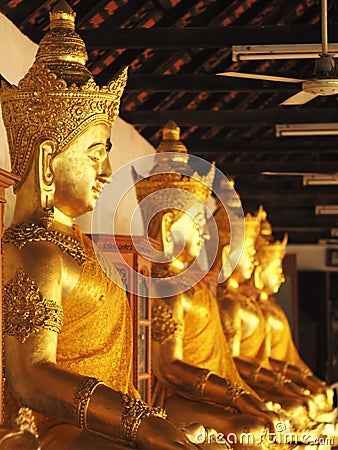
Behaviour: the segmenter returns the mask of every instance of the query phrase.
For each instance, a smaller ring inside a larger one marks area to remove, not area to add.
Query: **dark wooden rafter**
[[[267,153],[274,154],[281,153],[285,154],[294,153],[301,153],[301,154],[314,152],[316,155],[322,152],[338,154],[338,140],[334,137],[319,140],[314,137],[302,137],[300,140],[299,137],[286,137],[278,139],[226,139],[198,139],[200,140],[189,139],[183,140],[190,152],[197,155],[232,152],[233,153]]]
[[[323,109],[321,114],[318,113],[318,109],[283,107],[274,109],[254,110],[233,110],[223,111],[196,110],[142,111],[127,111],[121,110],[121,116],[130,123],[140,125],[152,125],[163,126],[168,120],[173,119],[181,126],[209,126],[216,125],[224,127],[236,127],[249,126],[258,124],[263,125],[274,125],[278,123],[313,123],[334,122],[338,122],[338,108]]]
[[[85,41],[88,48],[102,49],[121,48],[132,48],[136,49],[149,48],[177,49],[180,48],[221,48],[230,47],[233,45],[242,45],[255,43],[256,45],[271,44],[316,43],[320,42],[320,28],[317,26],[274,26],[254,27],[246,26],[210,27],[168,28],[144,28],[116,29],[113,31],[103,26],[97,30],[85,30],[81,31],[81,36]],[[337,39],[336,34],[332,33],[331,40]]]
[[[300,90],[300,83],[284,83],[254,80],[246,79],[248,80],[219,76],[212,74],[190,74],[164,75],[142,74],[142,75],[131,73],[129,76],[126,88],[126,92],[140,91],[155,92],[166,92],[171,93],[175,91],[194,92],[200,92],[204,91],[211,92],[231,92],[235,91],[240,92],[281,92],[292,95]],[[109,70],[105,70],[103,74],[98,75],[96,78],[97,82],[102,85],[111,80],[115,74]]]
[[[274,231],[289,233],[289,242],[315,242],[330,235],[330,229],[337,225],[337,217],[314,216],[314,204],[338,204],[338,193],[335,186],[302,186],[302,176],[262,176],[261,171],[331,173],[337,166],[338,140],[334,137],[276,138],[274,127],[276,123],[338,122],[337,96],[318,98],[300,107],[282,107],[278,104],[301,89],[300,83],[283,83],[223,77],[216,77],[215,73],[228,70],[305,78],[310,78],[313,71],[313,60],[231,61],[231,45],[268,44],[320,43],[320,2],[304,0],[281,2],[274,0],[218,0],[208,1],[182,0],[173,2],[168,0],[100,0],[67,0],[77,14],[77,30],[86,43],[89,53],[89,67],[100,85],[106,84],[123,65],[131,65],[129,79],[121,104],[121,117],[133,125],[156,146],[160,142],[161,130],[168,119],[174,119],[181,128],[181,135],[191,154],[216,162],[218,169],[225,174],[234,176],[245,210],[254,212],[261,203],[267,208]],[[48,13],[57,0],[41,0],[21,1],[0,0],[0,10],[35,42],[40,40],[48,26]],[[329,4],[329,42],[338,42],[337,20]]]
[[[236,162],[226,162],[218,164],[218,168],[224,173],[235,176],[258,175],[264,172],[280,172],[327,173],[334,173],[336,167],[334,163],[336,157],[330,162],[312,162],[296,161],[295,163],[266,161],[242,163],[242,161]],[[208,157],[209,160],[212,159]]]
[[[321,204],[338,204],[338,195],[337,193],[330,195],[323,196],[321,195],[314,196],[310,189],[309,192],[296,195],[293,194],[292,190],[279,194],[264,194],[264,203],[267,208],[271,208],[283,198],[283,200],[289,209],[297,208],[295,209],[309,208],[313,207],[314,203]],[[262,196],[262,192],[253,194],[246,191],[245,196],[245,201],[252,203],[260,203]],[[304,193],[306,190],[304,187]]]

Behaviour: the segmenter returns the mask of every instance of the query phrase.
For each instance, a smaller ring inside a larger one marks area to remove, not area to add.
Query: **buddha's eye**
[[[88,155],[88,156],[92,161],[97,162],[99,161],[99,157],[91,155]]]

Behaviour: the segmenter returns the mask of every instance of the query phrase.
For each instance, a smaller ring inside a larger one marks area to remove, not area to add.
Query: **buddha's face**
[[[107,145],[110,134],[110,127],[104,123],[98,122],[88,126],[84,132],[72,141],[66,149],[54,158],[52,167],[54,174],[55,191],[54,204],[61,212],[70,217],[77,217],[93,209],[105,182],[111,177],[112,173],[107,150]]]
[[[255,239],[251,236],[246,236],[242,253],[236,268],[237,276],[240,282],[251,278],[254,268],[255,261],[254,258],[256,252],[255,245]]]
[[[281,285],[285,280],[282,267],[282,261],[280,258],[276,258],[262,265],[261,266],[260,278],[263,285],[264,285],[263,290],[266,294],[270,295],[274,294],[278,292]]]
[[[205,224],[206,222],[204,205],[200,202],[195,203],[189,210],[181,215],[176,221],[172,223],[170,231],[171,231],[174,245],[182,245],[185,240],[185,245],[180,258],[185,262],[190,262],[196,258],[199,254],[204,242],[203,235]]]

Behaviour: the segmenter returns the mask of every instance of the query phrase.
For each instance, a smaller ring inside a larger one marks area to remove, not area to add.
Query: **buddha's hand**
[[[309,390],[315,394],[316,393],[323,393],[327,395],[328,391],[332,391],[325,382],[314,375],[313,374],[308,376],[304,379],[304,383]],[[330,398],[332,394],[333,393],[329,393]]]
[[[287,380],[287,382],[282,383],[277,386],[277,390],[278,394],[284,396],[297,399],[301,401],[305,404],[307,401],[307,397],[309,397],[311,393],[309,390],[294,383],[290,382],[290,380]]]
[[[155,416],[148,416],[142,420],[136,438],[137,448],[141,450],[196,450],[200,448],[199,446],[190,442],[184,433],[178,430],[175,426],[165,419]]]
[[[243,413],[249,414],[258,418],[265,421],[269,428],[271,433],[274,433],[287,430],[289,426],[289,422],[284,424],[284,417],[278,413],[269,410],[266,406],[260,399],[249,393],[244,393],[246,394],[241,395],[236,402],[235,406]]]

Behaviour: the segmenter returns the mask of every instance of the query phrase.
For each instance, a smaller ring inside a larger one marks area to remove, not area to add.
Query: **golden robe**
[[[183,322],[175,333],[182,335],[182,340],[183,362],[199,368],[207,369],[221,377],[245,386],[250,392],[251,390],[240,377],[230,352],[226,339],[224,335],[216,299],[207,287],[203,282],[200,282],[191,289],[172,300],[184,304],[189,304],[189,307],[185,308]],[[159,323],[164,325],[165,317],[161,317],[161,311],[163,311],[163,300],[153,300],[152,315],[152,333],[153,339],[159,342],[162,347],[169,341],[165,339],[161,343],[160,335],[161,335]],[[153,390],[153,404],[165,407],[165,400],[176,392],[155,378]],[[174,314],[166,312],[166,316],[174,324],[178,324],[181,320],[176,318]],[[171,329],[176,329],[173,324]],[[166,304],[170,306],[170,300]]]
[[[113,267],[100,255],[100,262],[105,265],[105,272],[98,262],[92,241],[76,227],[77,238],[82,242],[86,258],[77,284],[62,304],[64,316],[62,329],[58,336],[57,355],[57,364],[61,367],[86,376],[96,377],[114,389],[138,397],[139,395],[131,382],[132,354],[132,324],[128,301],[125,291],[119,286],[117,270]],[[55,425],[65,423],[60,419],[45,416],[32,411],[39,436]],[[14,416],[12,395],[7,391],[7,399],[5,407],[7,415]]]
[[[299,369],[308,370],[308,367],[301,358],[295,346],[287,317],[284,311],[271,296],[267,301],[260,301],[259,304],[262,311],[268,323],[267,344],[267,349],[269,357],[282,361],[288,362],[290,364],[298,367]]]
[[[240,351],[240,355],[232,355],[247,358],[269,368],[270,366],[268,359],[266,336],[267,329],[266,320],[258,302],[240,291],[240,289],[233,289],[228,287],[219,289],[219,299],[218,301],[222,317],[224,331],[229,341],[239,339]],[[227,335],[227,330],[233,330],[234,336],[232,337]]]

